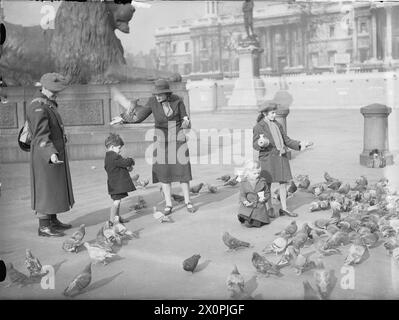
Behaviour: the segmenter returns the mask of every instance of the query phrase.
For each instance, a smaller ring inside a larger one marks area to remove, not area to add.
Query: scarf
[[[170,117],[172,115],[173,111],[171,107],[170,108],[170,103],[167,101],[163,101],[161,104],[163,108],[164,112],[166,116],[166,117]]]
[[[284,141],[281,134],[279,126],[274,122],[276,121],[271,121],[265,117],[264,119],[268,126],[275,144],[278,151],[280,151],[280,154],[284,154],[285,152],[285,146]]]

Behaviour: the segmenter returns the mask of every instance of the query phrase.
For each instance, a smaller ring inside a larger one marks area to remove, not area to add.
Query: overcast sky
[[[155,46],[154,32],[156,28],[178,24],[182,20],[200,18],[205,14],[205,2],[201,1],[149,1],[151,8],[138,8],[129,24],[130,28],[130,34],[124,34],[117,30],[116,34],[121,40],[126,52],[137,53],[141,51],[145,53]],[[48,5],[52,6],[57,10],[60,4],[59,2],[39,2],[2,0],[5,21],[26,26],[38,25],[43,16],[40,12],[43,5]]]

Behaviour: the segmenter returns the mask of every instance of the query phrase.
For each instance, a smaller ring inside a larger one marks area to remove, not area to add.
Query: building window
[[[185,42],[185,52],[189,52],[189,42]]]
[[[191,73],[191,69],[192,69],[191,63],[186,63],[188,64],[184,64],[184,74],[186,74],[186,75]]]
[[[330,66],[333,66],[335,63],[335,54],[338,52],[334,51],[328,51],[328,62]]]
[[[347,31],[347,35],[350,36],[353,34],[353,29],[349,26],[348,25]]]
[[[366,22],[361,22],[360,27],[360,33],[366,33],[368,32],[367,27],[367,26]]]
[[[172,52],[175,53],[176,53],[177,48],[177,44],[173,44],[172,47]]]
[[[367,60],[368,58],[369,51],[368,48],[359,48],[359,58],[360,62],[363,62]]]
[[[347,53],[349,55],[349,59],[351,63],[352,61],[352,51],[353,50],[350,49],[346,50],[346,55]]]
[[[177,64],[173,64],[172,66],[172,70],[174,73],[178,73],[179,71],[179,66]]]
[[[207,48],[207,44],[206,37],[202,37],[201,40],[201,47],[202,49],[206,49]]]
[[[334,25],[330,25],[329,30],[329,37],[332,38],[335,36],[335,27]]]
[[[228,59],[223,59],[223,71],[225,72],[229,71],[230,67],[229,69],[230,64]]]
[[[310,63],[311,67],[317,67],[319,64],[319,54],[316,52],[310,54]]]
[[[201,72],[208,72],[209,68],[208,65],[208,61],[202,61],[201,64]]]

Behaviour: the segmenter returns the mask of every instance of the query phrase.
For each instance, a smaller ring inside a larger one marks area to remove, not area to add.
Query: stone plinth
[[[239,78],[236,80],[232,95],[228,103],[227,109],[234,110],[257,110],[264,100],[265,94],[266,93],[264,81],[260,78],[259,67],[259,59],[260,53],[264,50],[259,47],[257,42],[255,42],[245,47],[239,47],[237,51],[239,55]]]
[[[105,150],[104,141],[110,132],[115,132],[121,135],[125,143],[125,151],[133,157],[139,158],[144,157],[147,147],[152,144],[152,140],[146,137],[147,132],[154,127],[154,120],[151,114],[143,123],[111,126],[109,124],[112,118],[120,114],[124,109],[112,100],[110,92],[111,86],[107,85],[76,85],[68,88],[60,93],[57,100],[68,140],[67,147],[70,160],[103,159]],[[8,87],[8,102],[0,107],[0,163],[19,162],[29,161],[29,152],[20,151],[17,140],[19,130],[24,124],[26,117],[26,110],[34,94],[40,88],[32,87]],[[114,85],[131,100],[138,99],[139,104],[144,105],[153,92],[153,82],[138,82],[137,83],[121,84]],[[188,94],[184,82],[170,84],[173,92],[183,98],[188,113],[190,113]]]
[[[386,161],[386,165],[393,165],[393,155],[389,152],[388,133],[388,117],[392,110],[391,108],[381,104],[372,104],[361,108],[360,111],[364,117],[364,144],[363,151],[360,155],[360,165],[367,166],[368,161],[370,158],[370,152],[375,149],[376,149],[384,154]]]

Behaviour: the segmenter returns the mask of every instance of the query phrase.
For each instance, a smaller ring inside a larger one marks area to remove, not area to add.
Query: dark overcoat
[[[132,158],[124,158],[116,152],[111,151],[107,151],[104,162],[104,167],[107,173],[108,178],[107,180],[108,192],[110,195],[117,194],[125,193],[137,190],[136,189],[129,174],[128,167],[133,166],[135,163]]]
[[[239,218],[246,220],[251,223],[253,220],[258,221],[264,224],[268,224],[270,221],[265,203],[269,200],[271,196],[270,191],[268,187],[267,181],[263,178],[259,176],[254,187],[248,180],[244,179],[240,182],[240,192],[239,199],[240,205],[238,215]],[[259,202],[259,192],[263,192],[265,199],[264,203]],[[248,201],[253,203],[253,206],[247,207],[244,205],[244,201]]]
[[[138,123],[144,121],[152,113],[155,121],[153,162],[152,171],[152,177],[153,183],[162,182],[162,183],[181,182],[187,182],[192,180],[191,167],[189,159],[189,152],[186,141],[186,137],[182,129],[183,118],[187,116],[186,108],[183,101],[179,96],[172,94],[169,101],[172,113],[168,118],[166,115],[161,104],[157,100],[155,96],[150,97],[145,106],[138,105],[129,112],[120,115],[125,121],[131,123]]]
[[[62,120],[57,110],[58,105],[40,92],[38,92],[27,109],[27,120],[32,133],[32,137],[30,153],[31,191],[31,205],[33,210],[43,214],[54,214],[69,211],[72,207],[74,203],[74,199],[66,146],[66,139]],[[57,154],[59,160],[65,162],[61,164],[55,164],[51,163],[50,158],[52,154]]]
[[[277,182],[287,182],[292,179],[292,175],[288,158],[286,153],[280,156],[280,152],[277,149],[268,125],[264,120],[262,120],[256,124],[253,129],[253,148],[259,151],[259,159],[261,166],[261,176],[265,178],[268,183]],[[276,121],[275,122],[279,127],[285,146],[294,150],[301,150],[300,142],[292,139],[288,137],[280,123]],[[261,134],[270,141],[269,145],[261,147],[257,144]]]

